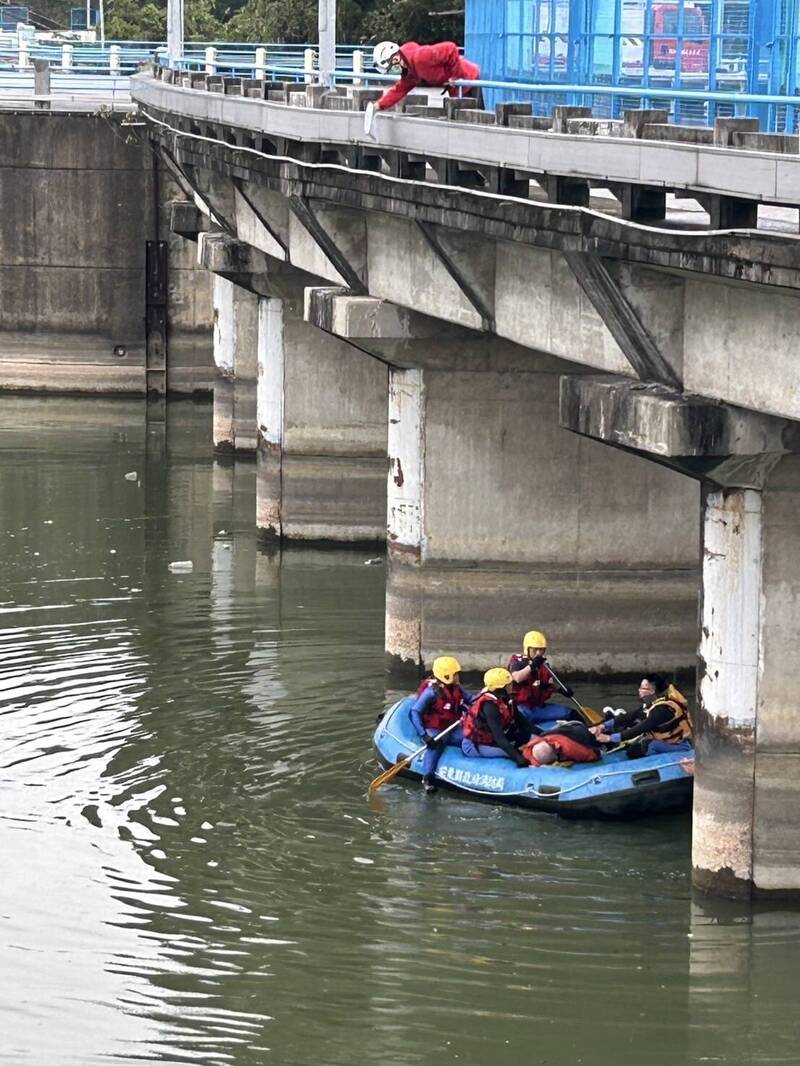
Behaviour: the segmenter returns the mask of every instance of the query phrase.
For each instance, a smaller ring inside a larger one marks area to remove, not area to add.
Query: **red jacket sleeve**
[[[407,96],[418,84],[416,80],[408,75],[404,75],[393,85],[388,88],[379,99],[376,105],[378,109],[383,110],[393,107]]]

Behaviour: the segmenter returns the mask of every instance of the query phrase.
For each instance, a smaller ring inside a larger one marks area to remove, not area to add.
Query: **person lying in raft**
[[[660,674],[653,673],[643,677],[639,687],[640,705],[632,711],[609,717],[602,723],[591,730],[599,743],[614,746],[624,743],[628,745],[627,752],[630,758],[666,753],[692,752],[693,748],[692,740],[693,732],[686,697]]]
[[[556,719],[571,719],[575,713],[572,708],[562,704],[546,702],[558,690],[546,661],[547,643],[545,635],[541,631],[532,630],[523,635],[523,653],[510,656],[507,667],[512,676],[514,701],[519,711],[529,726],[536,727],[543,722],[551,722]],[[572,689],[565,685],[564,694],[570,699],[573,694]]]
[[[463,738],[462,726],[458,726],[438,742],[434,738],[451,724],[459,720],[474,698],[473,694],[462,688],[460,684],[460,665],[457,659],[451,656],[441,656],[434,660],[432,667],[432,675],[424,679],[417,690],[416,699],[410,710],[411,720],[420,738],[427,748],[423,758],[423,773],[422,782],[426,792],[435,792],[435,771],[446,745],[460,745]]]
[[[463,723],[462,753],[467,757],[488,758],[507,757],[521,767],[528,767],[528,762],[511,740],[515,729],[515,712],[511,697],[512,677],[508,670],[499,667],[489,669],[484,676],[484,687],[467,711]]]
[[[584,723],[575,721],[563,723],[556,728],[540,736],[536,737],[522,747],[522,752],[531,764],[537,767],[558,762],[591,762],[598,761],[602,755],[601,745]]]

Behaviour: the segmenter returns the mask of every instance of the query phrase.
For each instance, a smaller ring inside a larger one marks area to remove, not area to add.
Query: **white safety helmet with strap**
[[[391,59],[399,52],[400,47],[397,43],[389,41],[382,41],[375,46],[373,52],[373,63],[376,69],[383,73],[387,73],[391,66]]]

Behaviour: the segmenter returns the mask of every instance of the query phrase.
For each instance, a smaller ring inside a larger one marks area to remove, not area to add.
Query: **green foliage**
[[[431,43],[441,40],[454,40],[460,44],[463,40],[464,18],[463,13],[456,15],[437,15],[436,11],[451,12],[460,7],[464,0],[385,0],[378,0],[364,22],[365,35],[371,40],[395,40],[400,42],[412,40],[422,43]]]
[[[164,41],[166,34],[166,8],[152,2],[142,4],[134,0],[113,0],[105,6],[105,30],[107,38],[119,40],[131,40]]]
[[[318,33],[318,0],[185,0],[186,39],[212,40],[217,39],[269,42],[316,42]],[[430,12],[454,10],[463,0],[339,0],[337,8],[337,32],[339,40],[349,43],[366,43],[383,39],[416,40],[423,43],[445,39],[463,40],[463,15],[438,17]],[[166,0],[149,0],[145,4],[134,0],[106,0],[106,36],[113,39],[164,40],[166,32]]]

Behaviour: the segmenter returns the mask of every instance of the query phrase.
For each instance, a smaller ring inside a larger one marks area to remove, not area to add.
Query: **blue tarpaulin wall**
[[[595,114],[616,116],[626,107],[648,106],[646,88],[707,91],[731,95],[730,102],[712,104],[701,101],[671,101],[672,121],[699,124],[711,123],[716,115],[745,114],[758,115],[764,129],[797,130],[798,108],[775,105],[736,105],[735,96],[742,93],[797,95],[800,78],[800,0],[466,0],[465,54],[480,65],[483,79],[550,84],[629,87],[632,95],[612,97],[601,94],[538,94],[531,96],[536,111],[546,112],[555,103],[592,104]],[[494,90],[485,93],[489,108],[499,99],[524,98],[526,93]],[[670,102],[658,101],[656,106],[670,106]]]

